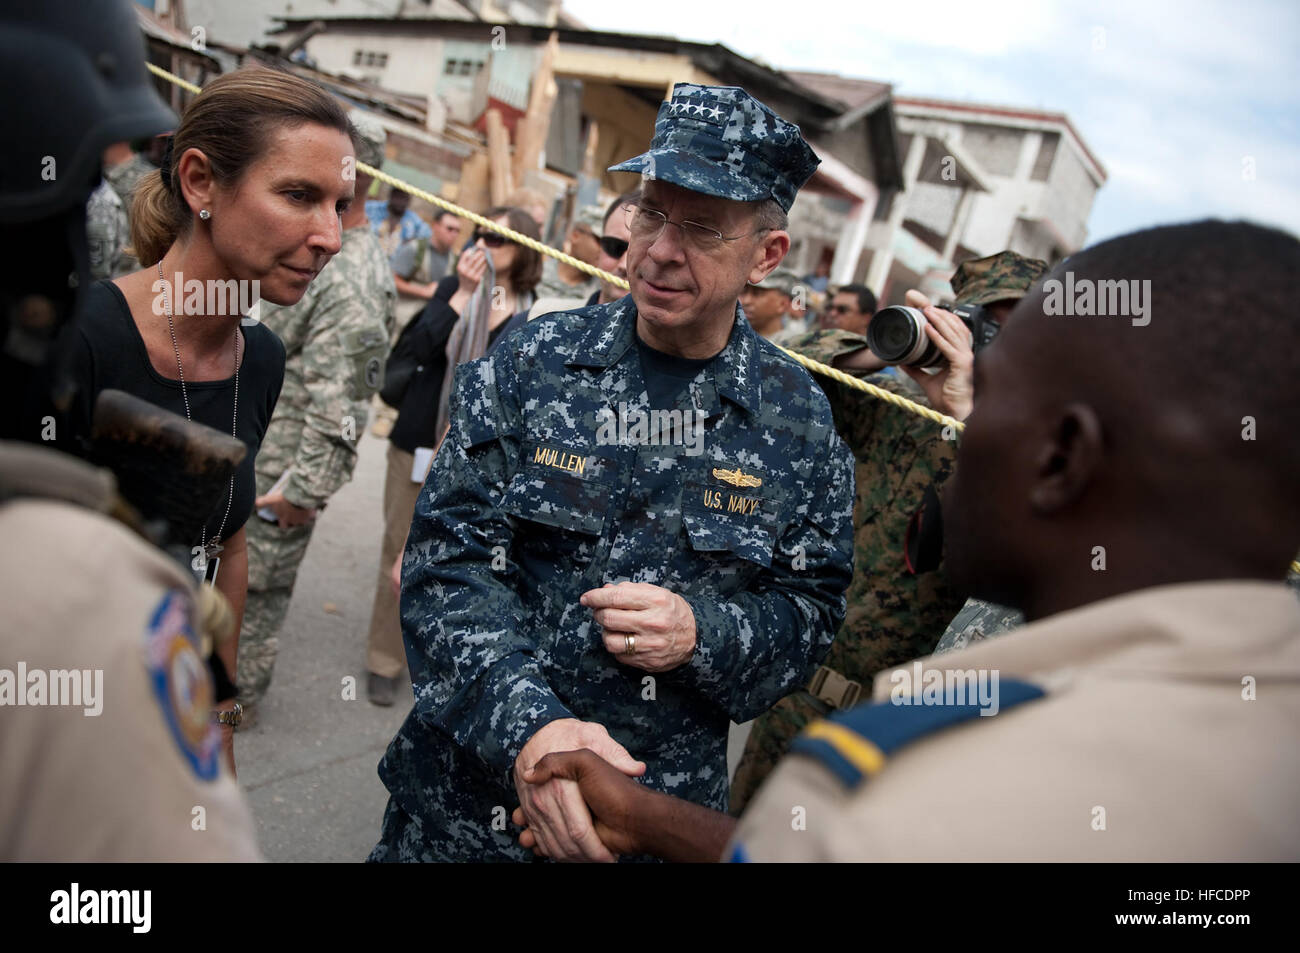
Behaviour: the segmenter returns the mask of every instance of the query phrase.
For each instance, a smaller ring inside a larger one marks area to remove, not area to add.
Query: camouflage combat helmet
[[[1048,264],[1042,260],[1027,258],[1011,251],[1003,251],[994,255],[965,261],[959,265],[950,282],[957,304],[983,305],[998,301],[1023,298],[1040,277],[1048,271]]]

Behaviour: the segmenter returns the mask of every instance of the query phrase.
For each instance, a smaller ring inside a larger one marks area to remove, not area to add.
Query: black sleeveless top
[[[69,448],[89,458],[92,414],[98,392],[108,388],[119,389],[184,417],[185,409],[180,382],[160,375],[151,364],[146,347],[121,291],[108,279],[90,286],[70,346],[70,371],[79,388],[65,425],[71,430]],[[236,435],[249,450],[234,475],[233,501],[227,491],[206,523],[206,538],[212,542],[231,502],[221,535],[224,540],[240,530],[251,513],[256,495],[254,459],[269,425],[284,379],[285,349],[278,337],[261,323],[242,327]],[[233,377],[218,381],[186,382],[192,419],[227,434],[231,433],[235,383]]]

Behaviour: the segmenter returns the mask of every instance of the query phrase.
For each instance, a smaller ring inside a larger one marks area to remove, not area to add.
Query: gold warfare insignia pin
[[[717,468],[713,468],[712,475],[716,478],[737,487],[758,487],[762,485],[761,478],[743,473],[740,468],[729,470]]]

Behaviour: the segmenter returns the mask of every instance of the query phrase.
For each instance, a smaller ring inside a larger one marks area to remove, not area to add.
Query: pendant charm
[[[209,585],[215,585],[221,559],[214,556],[207,560],[203,583]]]
[[[196,556],[193,566],[197,580],[202,583],[215,584],[220,562],[219,554],[224,548],[218,543],[214,542],[201,547],[194,547]]]

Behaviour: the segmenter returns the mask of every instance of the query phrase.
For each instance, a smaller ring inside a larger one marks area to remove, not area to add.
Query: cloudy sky
[[[1295,0],[1049,2],[988,0],[890,0],[753,0],[725,3],[696,0],[643,0],[634,4],[604,0],[565,0],[565,9],[593,29],[678,36],[691,41],[718,42],[775,67],[825,71],[894,83],[896,95],[932,96],[1066,112],[1110,176],[1096,199],[1089,223],[1090,242],[1149,225],[1209,216],[1244,217],[1300,233],[1300,3]]]

